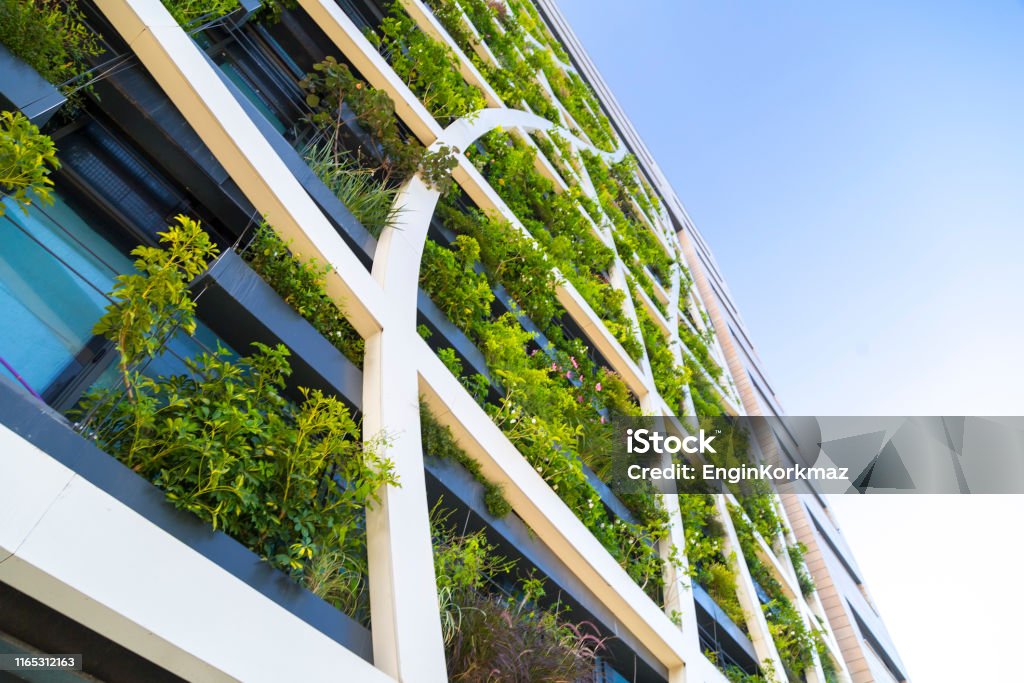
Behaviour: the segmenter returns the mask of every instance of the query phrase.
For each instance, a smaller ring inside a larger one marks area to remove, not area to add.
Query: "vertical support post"
[[[447,677],[433,559],[420,427],[418,374],[415,355],[409,352],[408,343],[416,334],[416,305],[420,260],[428,226],[438,195],[416,176],[404,186],[395,201],[404,208],[394,226],[384,230],[375,253],[373,275],[383,287],[388,304],[382,331],[366,339],[363,381],[364,438],[373,440],[383,433],[388,439],[385,454],[393,463],[401,485],[380,491],[381,502],[367,512],[367,537],[374,660],[376,666],[400,681],[444,681]]]
[[[408,331],[387,328],[366,341],[363,400],[364,413],[363,432],[368,441],[385,434],[388,441],[384,455],[393,462],[400,486],[386,486],[380,493],[380,503],[367,510],[367,541],[374,661],[377,667],[400,681],[441,681],[447,678],[436,590],[420,435],[417,374],[402,338],[408,339]]]

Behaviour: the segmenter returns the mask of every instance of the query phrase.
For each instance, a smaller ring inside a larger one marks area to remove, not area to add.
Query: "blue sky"
[[[785,408],[795,414],[1024,414],[1024,328],[1019,301],[1024,288],[1024,5],[1018,0],[796,2],[558,0],[566,16],[710,244]],[[1007,680],[1019,635],[1024,596],[1016,587],[1024,550],[1005,536],[1024,515],[1024,496],[842,496],[832,504],[906,665],[915,681]]]
[[[1007,0],[947,2],[778,2],[721,0],[627,3],[598,0],[563,0],[560,5],[713,249],[785,408],[792,414],[1021,414],[1024,364],[997,360],[1014,357],[1024,341],[1018,298],[1024,287],[1024,224],[1024,4]]]

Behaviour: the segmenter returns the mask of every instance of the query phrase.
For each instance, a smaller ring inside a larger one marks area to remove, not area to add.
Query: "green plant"
[[[38,128],[20,112],[2,111],[0,115],[0,190],[26,211],[34,198],[52,204],[51,190],[53,183],[49,176],[52,171],[60,167],[53,141],[49,136],[40,133]],[[0,201],[0,216],[4,215],[7,207]]]
[[[807,628],[801,614],[785,594],[781,585],[759,558],[754,527],[736,507],[730,505],[729,509],[742,551],[752,578],[771,599],[762,608],[771,634],[784,666],[798,676],[809,668],[813,667],[817,645],[814,631]]]
[[[707,659],[719,669],[730,683],[777,683],[777,679],[772,675],[771,670],[772,665],[770,660],[765,660],[759,668],[758,673],[750,674],[735,664],[725,664],[719,660],[719,653],[715,651],[705,650],[703,654]]]
[[[474,325],[489,318],[491,303],[494,299],[486,275],[473,272],[480,255],[480,245],[474,238],[466,235],[457,235],[452,249],[445,248],[428,238],[425,244],[420,273],[420,284],[435,300],[452,323],[464,330],[475,334]]]
[[[170,335],[195,330],[194,304],[188,294],[188,283],[203,269],[215,250],[196,223],[183,217],[160,236],[167,249],[137,247],[136,273],[119,278],[109,307],[94,331],[114,342],[120,355],[123,387],[102,386],[92,389],[74,414],[81,418],[80,425],[102,448],[167,492],[168,500],[224,531],[358,619],[369,619],[365,581],[365,543],[363,511],[376,501],[379,487],[398,484],[390,462],[376,454],[382,438],[363,445],[358,428],[347,408],[334,397],[302,389],[303,402],[293,405],[281,395],[290,371],[287,348],[256,344],[253,355],[237,358],[224,348],[186,360],[188,374],[150,377],[143,372],[148,361],[162,354]]]
[[[641,265],[648,267],[662,283],[668,282],[673,262],[677,255],[664,247],[646,224],[641,220],[636,208],[642,206],[641,202],[650,204],[641,192],[637,179],[638,172],[635,159],[628,155],[620,161],[610,165],[598,155],[585,151],[580,156],[598,193],[598,201],[614,227],[613,234],[620,254],[629,264],[635,252]],[[652,299],[657,300],[651,291]]]
[[[450,460],[461,464],[484,488],[484,502],[490,514],[496,517],[503,517],[511,511],[511,506],[505,497],[501,486],[490,481],[482,473],[480,465],[456,444],[450,430],[438,422],[422,401],[420,410],[421,420],[421,434],[424,453],[443,460]]]
[[[838,683],[839,679],[839,673],[835,663],[832,658],[824,639],[822,631],[815,629],[812,635],[814,640],[816,653],[824,675],[825,683]]]
[[[453,151],[446,147],[433,151],[428,150],[414,138],[407,138],[401,133],[395,114],[394,103],[386,93],[371,87],[353,74],[347,65],[338,63],[334,57],[328,56],[324,61],[314,64],[312,73],[307,74],[300,84],[306,95],[306,101],[312,110],[308,120],[324,132],[333,152],[339,153],[340,130],[344,124],[343,105],[347,105],[366,131],[380,147],[381,155],[376,169],[382,173],[385,182],[396,185],[419,171],[427,183],[442,191],[451,185],[450,171],[458,164]]]
[[[816,588],[814,581],[808,572],[804,556],[807,549],[803,542],[798,542],[794,545],[787,546],[787,551],[795,570],[800,588],[803,595],[808,596],[812,594]]]
[[[534,241],[506,221],[494,220],[477,210],[462,211],[455,205],[459,194],[453,190],[438,204],[437,215],[446,227],[476,240],[480,253],[479,258],[495,280],[502,284],[524,312],[547,331],[550,322],[561,314],[561,308],[551,293],[560,283],[544,250]]]
[[[686,551],[691,577],[705,588],[715,601],[735,624],[745,631],[747,627],[745,615],[737,595],[737,576],[732,568],[736,556],[726,557],[723,544],[723,530],[716,516],[713,496],[709,494],[684,493],[677,496],[686,540]]]
[[[483,531],[461,535],[447,523],[451,514],[436,507],[432,514],[435,565],[449,680],[469,683],[504,681],[550,681],[554,683],[572,683],[597,680],[596,659],[603,648],[603,641],[588,624],[575,624],[565,621],[558,609],[544,609],[537,604],[544,596],[543,584],[532,576],[518,582],[519,596],[487,593],[487,585],[508,576],[515,564],[495,554]]]
[[[644,272],[637,277],[631,272],[627,272],[627,279],[634,293],[638,290],[642,291],[653,304],[655,308],[662,316],[666,320],[668,320],[668,312],[667,307],[661,299],[656,296],[653,283]],[[638,307],[640,304],[640,298],[637,293],[636,299]]]
[[[681,367],[676,364],[674,357],[660,330],[644,309],[638,308],[636,313],[647,351],[656,388],[666,404],[680,415],[685,414],[685,389],[692,379],[692,371],[684,365]]]
[[[264,222],[259,226],[243,256],[253,268],[281,297],[354,364],[361,368],[364,354],[364,340],[346,319],[344,310],[326,292],[325,279],[331,267],[311,258],[305,262],[293,255],[286,244],[268,224]]]
[[[583,461],[600,472],[611,446],[611,428],[602,412],[606,386],[614,409],[630,415],[639,412],[620,379],[605,370],[598,372],[581,343],[568,341],[550,321],[541,322],[560,346],[529,350],[535,339],[520,324],[515,313],[492,318],[490,277],[494,270],[476,271],[481,244],[468,235],[459,234],[454,251],[427,242],[420,283],[449,318],[478,345],[503,397],[496,405],[486,403],[486,377],[463,378],[461,364],[453,352],[442,348],[437,354],[488,411],[496,423],[552,487],[641,586],[657,596],[662,582],[662,561],[648,540],[664,538],[668,518],[652,496],[638,495],[624,499],[643,521],[637,526],[612,519],[581,468]],[[535,276],[540,283],[551,279],[542,273],[551,269],[543,259],[518,261],[504,269],[503,251],[498,247],[487,258],[516,290],[532,291]],[[480,234],[499,234],[508,227],[471,213],[453,224]],[[459,216],[454,206],[449,204],[449,217]],[[556,311],[549,306],[536,311]]]
[[[454,312],[455,318],[469,336],[480,345],[492,373],[497,379],[505,395],[499,406],[486,406],[498,425],[527,458],[640,584],[656,592],[661,583],[661,560],[644,539],[652,535],[656,538],[664,535],[665,521],[659,510],[644,508],[649,525],[640,529],[609,518],[603,505],[581,469],[581,461],[599,459],[598,434],[611,432],[590,397],[598,397],[603,387],[600,382],[589,382],[575,355],[564,358],[565,366],[537,352],[526,353],[532,338],[510,314],[492,321],[489,314],[490,291],[485,277],[474,272],[468,261],[456,264],[453,252],[442,250],[432,259],[441,263],[440,255],[448,254],[451,260],[444,269],[435,263],[429,272],[444,270],[444,276],[423,278],[423,285],[445,311]],[[461,377],[462,367],[452,353],[438,353],[456,376]],[[467,305],[467,293],[484,292],[479,305]],[[467,246],[470,257],[476,253],[472,246]]]
[[[218,250],[198,222],[180,214],[166,232],[158,233],[164,248],[139,246],[130,252],[137,257],[135,264],[136,272],[118,275],[114,293],[117,303],[108,307],[92,332],[114,341],[118,351],[121,380],[130,398],[134,397],[134,385],[138,379],[132,370],[141,360],[161,353],[168,339],[179,330],[191,335],[195,332],[195,304],[189,289],[190,282],[206,269],[209,260],[216,256]]]
[[[608,151],[615,149],[614,132],[592,91],[576,74],[566,73],[564,65],[568,63],[568,56],[562,47],[550,34],[532,5],[525,3],[508,13],[505,3],[482,0],[430,0],[430,4],[436,16],[462,50],[508,106],[521,108],[524,103],[534,112],[555,124],[562,125],[562,116],[554,101],[559,101],[596,145]],[[481,59],[474,51],[475,39],[462,23],[463,11],[497,59],[497,65]],[[541,73],[555,90],[552,96],[540,84]],[[539,48],[528,36],[540,41],[543,47]]]
[[[388,9],[388,13],[381,22],[377,32],[367,28],[367,36],[388,60],[394,70],[419,98],[427,109],[439,120],[447,121],[474,114],[487,105],[482,95],[475,87],[466,83],[458,69],[455,56],[447,46],[437,41],[419,29],[398,1],[392,1]]]
[[[102,49],[95,35],[86,25],[76,0],[0,0],[0,42],[52,84],[60,87],[65,95],[73,99],[74,87],[69,83],[88,70],[90,59],[101,54]]]
[[[185,28],[201,22],[211,21],[227,15],[239,7],[238,0],[161,0],[165,6],[177,22]]]
[[[550,181],[539,174],[533,166],[535,151],[501,131],[493,131],[483,138],[479,146],[466,152],[509,207],[521,221],[551,260],[553,266],[557,266],[601,318],[608,329],[619,341],[634,360],[639,360],[643,351],[637,332],[622,310],[625,293],[612,287],[608,281],[608,274],[614,262],[614,252],[600,240],[586,216],[581,201],[582,195],[577,191],[556,193]]]
[[[374,237],[379,237],[384,228],[393,227],[401,209],[394,205],[398,190],[384,181],[376,178],[371,171],[359,168],[358,163],[348,154],[323,143],[309,148],[304,155],[309,166],[325,185],[352,213],[355,217]]]

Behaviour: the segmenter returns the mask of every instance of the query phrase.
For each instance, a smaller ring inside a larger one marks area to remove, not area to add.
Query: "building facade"
[[[696,491],[681,496],[620,491],[608,472],[614,418],[657,414],[682,436],[710,421],[731,431],[730,463],[793,459],[786,434],[742,432],[732,417],[783,414],[706,244],[553,2],[521,0],[192,0],[83,0],[77,3],[1,0],[3,162],[0,255],[0,644],[7,653],[82,653],[84,680],[297,680],[904,681],[907,676],[824,500],[811,493],[780,496],[770,490]]]

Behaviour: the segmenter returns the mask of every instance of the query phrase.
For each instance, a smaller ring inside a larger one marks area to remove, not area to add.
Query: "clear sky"
[[[1019,299],[1024,287],[1024,122],[1024,4],[1018,0],[812,2],[804,1],[669,0],[628,3],[606,0],[560,0],[563,10],[710,244],[785,407],[790,414],[1021,414],[1024,410],[1024,364],[1016,356],[1024,341]]]
[[[711,246],[785,409],[791,414],[1024,414],[1024,318],[1019,300],[1024,290],[1024,6],[1020,0],[863,0],[856,2],[698,0],[559,0],[562,9]],[[921,683],[969,680],[1005,680],[1020,645],[1024,597],[1016,585],[1024,558],[1019,546],[1005,547],[1024,514],[1023,498],[886,496],[835,501],[835,509],[913,679]]]

